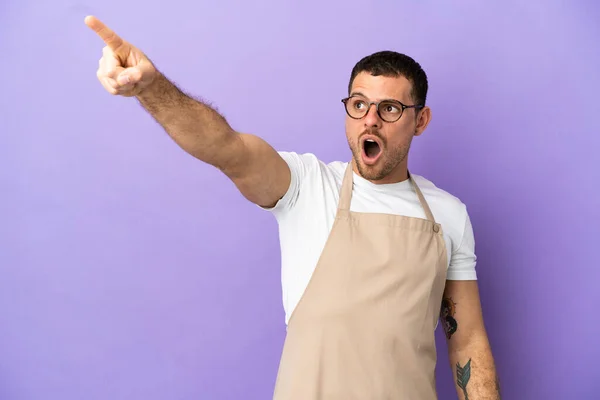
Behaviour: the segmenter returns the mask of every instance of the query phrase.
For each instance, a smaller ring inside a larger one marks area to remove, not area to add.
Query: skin
[[[272,147],[258,136],[235,131],[224,118],[208,105],[185,94],[165,77],[142,51],[123,39],[94,16],[87,16],[84,23],[98,35],[105,44],[97,72],[98,79],[106,91],[114,95],[135,98],[183,150],[202,161],[219,169],[231,180],[248,200],[263,207],[273,206],[285,193],[290,185],[291,175],[288,165]],[[455,378],[462,376],[461,384],[457,384],[457,392],[460,400],[500,399],[499,387],[493,359],[481,312],[480,298],[476,281],[447,281],[441,311],[442,326],[452,328],[446,331],[450,360]],[[354,171],[373,183],[380,184],[399,182],[408,179],[407,166],[409,149],[413,138],[422,134],[431,120],[431,110],[427,106],[419,111],[407,108],[399,120],[393,123],[383,122],[378,115],[374,105],[365,117],[358,120],[346,117],[346,135],[352,154]],[[354,80],[351,93],[362,93],[370,102],[393,98],[407,105],[415,104],[410,94],[412,84],[403,77],[372,76],[368,73],[360,73]],[[381,144],[382,155],[375,164],[369,165],[363,161],[361,141],[368,134]],[[464,368],[470,368],[467,380]]]
[[[445,330],[450,364],[453,372],[457,393],[460,400],[501,400],[500,386],[494,359],[484,323],[477,281],[457,281],[447,280],[444,295],[444,300],[441,311],[441,323]],[[464,390],[458,383],[461,371],[469,362],[470,372],[470,378],[466,380]],[[447,317],[454,321],[450,324],[446,324]]]
[[[371,105],[367,115],[361,119],[353,119],[347,115],[345,124],[347,140],[353,155],[353,165],[354,171],[366,179],[377,184],[385,184],[398,182],[408,179],[407,165],[410,146],[414,137],[423,134],[431,119],[431,110],[427,105],[417,113],[415,109],[406,109],[398,121],[391,123],[383,121],[378,115],[375,105]],[[403,77],[374,76],[366,72],[361,72],[355,78],[352,85],[351,95],[360,94],[370,101],[377,101],[389,99],[397,100],[406,105],[415,104],[410,94],[411,90],[411,83]],[[374,165],[367,165],[361,158],[362,147],[361,140],[368,134],[375,136],[380,141],[382,154]]]
[[[87,16],[84,23],[97,34],[105,44],[97,72],[97,77],[104,88],[111,94],[136,98],[177,144],[186,152],[202,161],[219,169],[232,180],[241,193],[250,201],[264,207],[271,207],[284,195],[290,185],[291,173],[287,164],[271,146],[258,136],[235,131],[222,116],[209,106],[185,94],[165,77],[153,64],[142,51],[123,39],[98,19],[92,16]]]

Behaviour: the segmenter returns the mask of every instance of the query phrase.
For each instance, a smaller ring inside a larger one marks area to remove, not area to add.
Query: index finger
[[[123,45],[124,41],[113,31],[97,18],[93,16],[86,16],[85,21],[86,25],[96,32],[109,48],[110,48],[114,51]]]

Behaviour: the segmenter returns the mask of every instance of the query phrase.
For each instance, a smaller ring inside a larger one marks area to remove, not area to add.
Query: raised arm
[[[260,138],[254,135],[236,132],[218,112],[207,104],[188,95],[171,82],[158,70],[144,53],[124,40],[99,20],[91,15],[85,18],[85,24],[98,34],[105,44],[97,73],[97,77],[105,89],[111,94],[137,98],[140,103],[183,150],[202,161],[219,169],[230,178],[248,200],[263,207],[269,207],[275,204],[285,193],[289,186],[291,177],[289,168],[286,163],[270,145]]]

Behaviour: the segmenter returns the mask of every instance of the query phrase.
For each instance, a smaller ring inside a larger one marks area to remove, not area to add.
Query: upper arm
[[[450,263],[447,274],[447,280],[477,280],[476,268],[477,258],[475,252],[475,243],[473,227],[468,213],[464,204],[461,211],[462,226],[451,232],[453,246],[451,254]]]
[[[485,330],[481,307],[476,270],[475,271],[477,259],[475,252],[475,244],[473,228],[465,206],[463,206],[463,225],[455,239],[457,245],[453,248],[442,302],[440,318],[447,338],[449,351],[453,351],[462,349],[474,340],[485,337]]]
[[[254,135],[242,133],[235,135],[228,147],[227,152],[230,158],[221,169],[234,183],[245,198],[262,207],[271,207],[284,196],[290,185],[291,179],[291,172],[289,166],[276,150],[260,137]]]
[[[447,280],[442,302],[440,319],[447,337],[449,351],[462,349],[474,340],[486,337],[477,280]]]

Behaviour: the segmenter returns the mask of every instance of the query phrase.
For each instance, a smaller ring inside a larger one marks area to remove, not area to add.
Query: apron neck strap
[[[339,207],[340,210],[349,211],[350,209],[351,200],[353,187],[353,175],[352,160],[348,164],[343,180],[340,194]]]
[[[436,222],[432,212],[420,189],[414,180],[412,176],[409,171],[407,171],[411,184],[417,195],[421,205],[425,212],[427,219],[431,222],[435,224],[436,224]]]
[[[339,204],[339,210],[349,211],[350,209],[353,186],[353,165],[351,160],[346,169],[341,188]],[[420,203],[425,212],[427,219],[435,224],[436,222],[432,212],[420,189],[408,170],[408,176],[412,187],[418,197]]]

